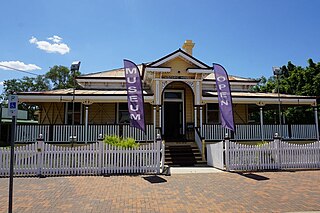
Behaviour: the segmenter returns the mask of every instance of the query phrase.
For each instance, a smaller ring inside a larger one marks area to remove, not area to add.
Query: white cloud
[[[63,43],[61,43],[62,39],[62,38],[56,35],[53,36],[48,38],[49,41],[52,41],[52,43],[51,43],[47,41],[40,41],[36,38],[32,36],[32,38],[28,41],[32,44],[36,44],[38,48],[45,51],[49,53],[59,53],[63,55],[70,52],[70,49],[67,44]]]
[[[38,66],[34,64],[25,64],[24,62],[16,61],[2,61],[1,63],[0,61],[0,65],[3,65],[1,66],[0,67],[0,69],[7,70],[11,70],[13,69],[7,68],[9,67],[25,71],[38,70],[39,70],[43,69]]]
[[[4,82],[2,80],[0,83],[0,86],[3,86]]]
[[[60,43],[62,39],[62,38],[56,35],[52,36],[54,37],[49,37],[48,40],[51,40],[55,43]]]

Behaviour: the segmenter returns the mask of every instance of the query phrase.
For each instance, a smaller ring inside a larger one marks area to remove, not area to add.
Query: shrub
[[[138,144],[133,138],[125,138],[125,139],[121,137],[117,136],[106,136],[104,140],[104,142],[111,145],[120,147],[125,148],[135,148],[139,146],[139,142]]]

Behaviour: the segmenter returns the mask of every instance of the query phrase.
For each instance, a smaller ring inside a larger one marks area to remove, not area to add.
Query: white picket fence
[[[225,142],[225,164],[227,170],[241,170],[245,171],[279,169],[295,169],[302,168],[306,169],[311,168],[320,168],[320,142],[318,141],[311,143],[295,143],[283,141],[277,139],[268,143],[260,145],[250,145],[238,143],[227,140]]]
[[[14,176],[18,176],[43,175],[47,176],[66,175],[88,175],[138,173],[160,173],[160,169],[164,162],[164,156],[164,144],[160,141],[141,145],[137,148],[124,148],[116,147],[100,142],[82,146],[72,147],[65,147],[39,142],[22,146],[15,147]],[[8,176],[10,168],[10,148],[0,148],[0,176]]]

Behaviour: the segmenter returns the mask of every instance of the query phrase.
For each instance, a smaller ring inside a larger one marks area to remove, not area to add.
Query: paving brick
[[[227,173],[195,174],[184,174],[154,177],[145,175],[137,176],[112,176],[108,177],[96,176],[49,177],[45,178],[14,178],[14,212],[123,212],[202,212],[280,212],[313,211],[320,211],[320,170],[314,171],[282,172],[266,172],[247,174]],[[0,212],[7,212],[8,202],[8,178],[0,178]]]

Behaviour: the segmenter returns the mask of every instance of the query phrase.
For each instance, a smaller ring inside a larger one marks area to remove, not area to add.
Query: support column
[[[197,108],[198,107],[194,106],[194,127],[197,127]]]
[[[318,117],[318,113],[317,106],[315,106],[314,109],[315,119],[316,131],[317,141],[319,141],[319,126]]]
[[[198,107],[200,108],[200,112],[199,116],[200,120],[199,126],[200,128],[200,133],[202,137],[202,123],[203,115],[202,106]]]
[[[85,144],[87,144],[88,136],[88,107],[86,104],[85,109]]]
[[[162,108],[163,107],[159,106],[159,128],[160,126],[162,130]]]
[[[263,142],[264,138],[264,130],[263,115],[263,108],[261,105],[260,110],[260,119],[261,133],[261,139]]]
[[[156,106],[153,106],[153,125],[154,137],[154,141],[156,141]]]

